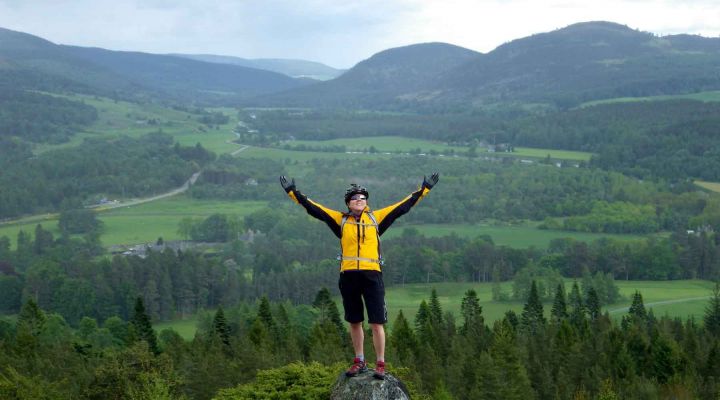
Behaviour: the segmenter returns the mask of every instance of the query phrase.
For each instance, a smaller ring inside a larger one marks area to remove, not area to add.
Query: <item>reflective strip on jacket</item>
[[[350,214],[330,209],[311,200],[297,190],[288,193],[291,199],[305,208],[308,214],[326,223],[340,240],[341,248],[341,271],[358,270],[370,270],[381,271],[379,238],[395,220],[406,213],[422,198],[431,190],[427,188],[421,188],[402,200],[392,205],[372,212],[377,224],[377,228],[367,213],[371,210],[366,206],[358,220]],[[342,218],[349,215],[344,225],[341,232]]]

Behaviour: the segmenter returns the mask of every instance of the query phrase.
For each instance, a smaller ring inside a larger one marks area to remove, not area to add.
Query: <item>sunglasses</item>
[[[367,198],[365,196],[361,195],[354,195],[349,199],[351,200],[355,200],[359,201],[362,200],[366,200]]]

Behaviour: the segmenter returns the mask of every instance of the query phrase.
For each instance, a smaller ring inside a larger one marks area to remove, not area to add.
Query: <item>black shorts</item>
[[[346,271],[340,273],[339,286],[342,297],[345,314],[344,319],[350,323],[364,322],[363,298],[367,310],[369,323],[378,324],[385,324],[387,321],[387,311],[384,298],[385,294],[384,284],[382,278],[382,273],[377,271]]]

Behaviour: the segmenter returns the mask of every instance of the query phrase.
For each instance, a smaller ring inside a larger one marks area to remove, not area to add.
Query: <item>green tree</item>
[[[505,320],[496,322],[493,331],[494,331],[493,342],[490,348],[490,353],[493,363],[493,372],[497,373],[497,391],[494,398],[522,400],[533,398],[533,392],[526,370],[521,361],[520,355],[515,340],[512,328]]]
[[[160,350],[158,346],[156,333],[151,324],[150,318],[146,312],[142,297],[137,297],[135,303],[134,312],[130,322],[138,339],[147,343],[148,349],[154,354],[159,354]]]
[[[98,220],[95,212],[88,209],[73,209],[71,210],[66,210],[61,212],[58,224],[60,231],[67,234],[83,234],[98,231],[101,227],[102,223]]]
[[[29,352],[33,352],[37,350],[39,339],[45,328],[46,319],[45,315],[33,298],[29,298],[22,307],[16,323],[16,339],[19,347],[24,350]]]
[[[639,291],[635,291],[631,305],[629,309],[629,315],[635,319],[641,321],[647,320],[648,316],[647,312],[643,303],[643,299],[641,294]]]
[[[565,290],[563,284],[558,284],[555,295],[551,311],[551,315],[554,321],[558,322],[563,320],[567,318],[568,316],[566,301],[565,296]]]
[[[413,352],[416,350],[417,342],[413,331],[410,327],[409,324],[402,311],[400,310],[393,324],[393,328],[389,338],[389,342],[394,349],[399,363],[408,365],[411,361]]]
[[[544,327],[546,321],[544,315],[542,303],[539,296],[535,282],[533,280],[529,295],[523,309],[521,316],[521,326],[527,331],[532,334],[536,333]]]
[[[215,335],[219,338],[224,345],[230,346],[230,329],[227,323],[222,306],[219,306],[214,316],[213,321],[213,331]]]
[[[600,315],[601,311],[599,298],[597,292],[593,286],[588,290],[587,295],[586,304],[589,316],[591,321],[596,321]]]
[[[720,335],[720,282],[716,282],[709,303],[705,308],[704,321],[705,329],[715,336]]]
[[[586,315],[586,309],[576,280],[573,284],[568,300],[569,300],[570,310],[570,320],[574,326],[581,327],[585,321]]]
[[[337,306],[333,300],[328,289],[323,287],[323,288],[319,290],[312,304],[314,308],[320,312],[319,319],[321,321],[330,321],[341,335],[345,333],[345,329],[340,316]]]

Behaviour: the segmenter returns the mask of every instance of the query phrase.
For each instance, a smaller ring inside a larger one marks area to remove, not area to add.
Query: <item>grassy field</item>
[[[187,340],[192,340],[197,330],[198,316],[196,315],[187,319],[165,322],[158,323],[153,325],[154,329],[159,333],[165,329],[171,329],[175,331],[182,337]]]
[[[451,151],[460,152],[466,152],[468,147],[450,146],[442,143],[419,139],[393,136],[380,136],[376,137],[367,137],[336,139],[323,141],[301,140],[286,142],[293,146],[301,145],[312,146],[345,146],[348,151],[366,151],[372,146],[380,152],[407,152],[419,149],[423,152],[427,152],[434,150],[440,153],[447,153]]]
[[[177,234],[178,222],[185,217],[205,217],[217,213],[242,217],[267,206],[266,202],[254,202],[246,201],[232,202],[197,200],[182,196],[139,205],[111,210],[100,213],[99,218],[104,224],[104,232],[100,239],[104,246],[153,242],[160,236],[165,240],[176,240],[183,239]],[[481,235],[489,235],[495,244],[518,248],[535,247],[541,249],[546,248],[553,239],[570,237],[582,242],[590,242],[605,237],[628,241],[642,239],[642,235],[601,234],[536,229],[532,222],[521,226],[499,226],[488,224],[447,224],[403,225],[390,230],[382,237],[386,239],[401,236],[405,228],[414,228],[424,235],[430,237],[446,236],[454,233],[462,237],[472,238]],[[57,216],[19,224],[0,226],[0,236],[8,236],[13,247],[19,230],[32,233],[38,223],[55,235],[60,234],[57,224]]]
[[[592,101],[581,104],[578,108],[588,107],[601,104],[618,103],[644,101],[662,101],[667,100],[688,99],[709,102],[716,102],[720,101],[720,91],[704,91],[706,92],[701,92],[689,94],[675,95],[669,95],[642,97],[627,97],[607,99]]]
[[[154,242],[160,237],[166,240],[174,240],[183,239],[177,234],[178,222],[185,217],[206,217],[215,213],[242,217],[267,206],[265,202],[253,201],[243,201],[231,202],[208,200],[197,200],[182,195],[139,205],[108,210],[99,214],[99,219],[104,223],[104,232],[100,238],[105,247],[116,244],[134,244]],[[7,236],[11,241],[11,245],[14,249],[17,233],[21,230],[30,233],[34,232],[35,226],[39,223],[56,236],[60,234],[57,222],[57,215],[49,215],[44,218],[38,218],[10,225],[0,225],[0,236]]]
[[[533,148],[516,147],[514,153],[502,153],[518,157],[544,158],[549,155],[551,159],[555,160],[582,161],[589,161],[593,153],[573,151]]]
[[[681,281],[616,281],[624,300],[603,308],[603,312],[608,311],[617,322],[626,314],[635,290],[641,291],[646,309],[652,310],[656,317],[668,316],[672,317],[691,318],[701,322],[713,286],[713,282],[696,280],[685,280]],[[432,284],[412,284],[387,288],[386,295],[390,327],[400,311],[412,322],[422,300],[429,300],[433,287],[437,292],[443,311],[450,311],[455,315],[457,323],[461,323],[460,305],[463,295],[470,289],[474,289],[478,295],[486,323],[490,325],[495,321],[502,318],[507,310],[513,310],[520,315],[523,307],[523,302],[492,302],[492,283],[434,283]],[[172,328],[188,340],[194,337],[198,316],[186,319],[155,324],[156,329]],[[503,292],[511,293],[512,283],[506,282],[502,284]],[[550,314],[551,303],[545,303],[544,307],[546,315]],[[566,279],[566,290],[570,290],[573,281]],[[341,311],[342,306],[339,298],[334,299]]]
[[[701,322],[713,285],[712,281],[687,280],[683,281],[616,281],[624,300],[603,308],[603,312],[608,311],[614,319],[619,319],[627,312],[632,296],[636,290],[640,291],[647,309],[652,309],[654,314],[658,317],[665,315],[684,318],[692,317]],[[429,298],[432,289],[435,288],[444,311],[450,311],[459,318],[461,301],[465,292],[472,288],[477,292],[483,309],[483,315],[488,323],[502,318],[505,312],[511,309],[519,313],[524,305],[520,302],[493,302],[491,283],[441,283],[427,285],[417,284],[389,288],[386,294],[390,321],[394,320],[400,310],[408,317],[413,318],[421,301]],[[507,293],[511,293],[511,282],[503,283],[503,290]],[[549,315],[551,303],[545,303],[545,315]],[[568,280],[565,287],[569,291],[572,281]]]
[[[699,186],[708,190],[715,192],[720,193],[720,183],[715,182],[695,181],[694,180],[695,185]]]
[[[254,147],[250,147],[237,155],[239,157],[245,157],[266,158],[274,160],[287,161],[297,161],[302,162],[317,159],[340,159],[344,160],[363,159],[378,159],[389,158],[393,156],[378,153],[376,154],[350,154],[334,152],[313,152],[286,150],[277,148]]]
[[[571,237],[579,241],[590,242],[603,237],[610,237],[615,239],[631,241],[645,237],[640,235],[600,234],[550,230],[542,230],[535,228],[533,224],[529,224],[522,226],[500,226],[479,224],[475,225],[449,225],[441,224],[431,225],[406,225],[402,228],[415,228],[426,236],[433,237],[446,236],[454,232],[462,237],[475,237],[481,235],[489,235],[496,245],[503,245],[518,248],[534,247],[539,248],[546,248],[553,239]],[[382,238],[390,238],[402,235],[403,229],[397,227],[388,231]]]
[[[101,238],[102,242],[106,246],[113,244],[132,244],[155,241],[159,236],[166,240],[177,240],[182,239],[177,232],[179,221],[185,217],[205,217],[217,213],[242,217],[267,206],[265,202],[240,201],[232,202],[198,200],[182,196],[171,198],[130,207],[114,209],[101,214],[100,219],[105,224],[105,232]]]
[[[302,140],[287,142],[292,146],[301,145],[320,147],[320,146],[345,146],[348,152],[366,151],[373,145],[379,153],[390,152],[408,152],[420,149],[423,154],[435,151],[441,154],[450,154],[451,151],[457,153],[466,153],[469,147],[451,146],[442,143],[419,139],[393,136],[381,136],[379,137],[368,137],[337,139],[322,141]],[[556,160],[589,161],[593,153],[549,149],[517,147],[513,153],[488,153],[483,150],[479,150],[479,154],[492,154],[505,157],[544,158],[548,156]],[[296,156],[288,155],[289,158],[302,160],[322,157],[329,158],[338,158],[336,157],[326,157],[332,153],[312,152],[300,152],[314,155],[313,156],[300,158]],[[358,156],[358,154],[344,154],[348,156]],[[296,151],[285,151],[289,153],[299,153]],[[362,154],[366,156],[372,156],[372,154]]]
[[[87,138],[97,137],[110,138],[120,136],[138,137],[158,130],[171,135],[182,145],[191,146],[200,143],[207,149],[220,154],[232,152],[240,146],[230,142],[236,138],[233,130],[237,123],[237,111],[229,108],[219,108],[209,110],[223,113],[230,117],[230,122],[215,129],[206,126],[198,122],[198,115],[150,103],[146,104],[138,104],[92,96],[80,95],[70,95],[65,97],[71,100],[83,102],[94,107],[98,110],[98,120],[83,131],[76,133],[69,142],[56,145],[39,145],[33,150],[38,153],[53,149],[76,146]]]

